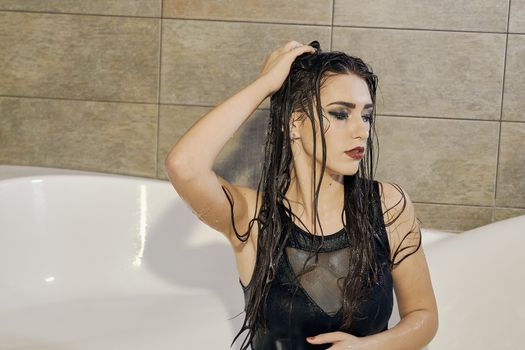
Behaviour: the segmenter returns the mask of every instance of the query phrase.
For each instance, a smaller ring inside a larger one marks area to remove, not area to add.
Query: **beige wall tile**
[[[525,121],[525,92],[525,35],[520,35],[510,34],[508,38],[508,43],[505,78],[505,86],[503,104],[503,120]]]
[[[495,215],[494,222],[504,220],[518,216],[525,215],[525,209],[502,208],[495,208]]]
[[[392,0],[380,0],[363,2],[358,0],[335,0],[334,17],[334,25],[353,26],[382,27],[430,29],[506,32],[508,1],[490,0],[458,1],[450,0],[442,1]]]
[[[496,172],[498,133],[498,122],[395,117],[378,116],[376,126],[380,149],[376,177],[399,184],[407,191],[413,201],[433,203],[493,206],[495,176]]]
[[[99,14],[108,15],[138,16],[153,17],[160,17],[161,13],[161,0],[96,0],[82,1],[60,0],[0,0],[0,10],[18,10],[44,12],[65,13]]]
[[[512,0],[510,9],[509,28],[509,32],[518,33],[525,33],[525,0]]]
[[[153,105],[57,100],[27,98],[16,98],[0,97],[0,163],[41,166],[125,174],[151,177],[155,177],[155,169],[157,106]]]
[[[493,209],[489,207],[466,206],[414,203],[416,215],[422,222],[421,227],[429,229],[434,229],[458,233],[492,223],[492,215]]]
[[[193,1],[179,0],[163,0],[163,17],[168,17],[202,19],[216,19],[236,21],[236,20],[247,21],[277,22],[282,23],[297,23],[320,24],[330,25],[332,14],[332,0],[303,1],[299,0],[290,0],[286,1],[278,0],[254,1],[238,0],[221,0],[215,1],[197,0]]]
[[[498,169],[496,200],[496,205],[506,207],[516,207],[525,208],[525,123],[503,122],[501,131],[500,150]]]
[[[0,67],[0,94],[10,95],[122,101],[157,102],[159,39],[159,20],[149,19],[95,16],[0,12]]]
[[[223,22],[182,20],[163,20],[161,100],[164,103],[183,104],[216,105],[243,88],[257,78],[268,55],[275,49],[292,39],[305,43],[318,40],[322,47],[328,48],[330,40],[330,28],[309,26]],[[269,105],[269,98],[260,107],[266,109]]]
[[[216,173],[231,182],[240,185],[255,188],[260,178],[264,159],[263,146],[270,111],[257,109],[226,144],[218,156],[213,167]],[[207,107],[175,106],[161,105],[161,114],[159,127],[158,178],[167,179],[164,167],[164,161],[167,154],[190,127],[206,113],[212,109]]]
[[[499,120],[500,115],[505,43],[505,34],[497,34],[444,32],[425,31],[346,28],[335,27],[333,31],[333,49],[346,52],[361,58],[372,67],[379,77],[378,110],[380,114],[476,119]]]

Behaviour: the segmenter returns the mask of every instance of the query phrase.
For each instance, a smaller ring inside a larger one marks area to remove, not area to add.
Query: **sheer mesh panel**
[[[319,253],[319,259],[316,267],[315,264],[315,256],[311,257],[305,268],[306,270],[311,266],[315,266],[314,270],[301,275],[298,280],[302,288],[317,305],[329,315],[334,315],[342,308],[342,284],[349,271],[348,262],[350,253],[349,248],[345,248],[334,251]],[[306,260],[310,252],[291,247],[286,248],[288,259],[296,277],[303,269]],[[338,278],[343,278],[340,281],[338,286]]]

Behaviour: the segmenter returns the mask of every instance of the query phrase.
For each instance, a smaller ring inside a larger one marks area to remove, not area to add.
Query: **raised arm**
[[[310,46],[304,45],[292,48],[300,43],[292,41],[277,49],[269,56],[261,73],[257,79],[210,111],[198,120],[192,126],[173,147],[165,159],[165,170],[174,188],[184,200],[204,223],[222,233],[235,245],[240,244],[233,230],[231,208],[230,203],[222,187],[229,193],[234,204],[233,209],[233,217],[237,231],[241,234],[247,230],[249,218],[253,213],[248,212],[251,203],[255,204],[255,190],[231,184],[214,172],[212,168],[216,158],[226,143],[253,112],[266,98],[279,88],[289,72],[291,64],[297,56],[305,52],[316,50]]]

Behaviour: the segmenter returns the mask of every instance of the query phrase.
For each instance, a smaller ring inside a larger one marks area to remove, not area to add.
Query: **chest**
[[[269,337],[289,341],[293,338],[302,339],[307,336],[327,332],[337,331],[342,324],[343,316],[341,282],[348,273],[348,257],[351,248],[345,248],[326,253],[319,253],[317,261],[308,258],[309,253],[296,248],[287,247],[286,252],[278,265],[276,277],[272,283],[264,308],[264,312],[269,326]],[[393,292],[392,277],[386,268],[382,271],[378,283],[367,290],[366,296],[359,305],[359,309],[353,316],[352,328],[345,331],[358,336],[363,336],[379,332],[386,329],[393,307]],[[249,293],[245,290],[245,301]]]

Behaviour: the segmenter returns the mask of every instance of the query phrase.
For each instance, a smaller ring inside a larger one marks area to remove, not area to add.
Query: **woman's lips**
[[[351,157],[355,159],[362,159],[364,156],[364,151],[360,151],[356,149],[355,150],[349,151],[345,151],[345,155],[346,154]]]

